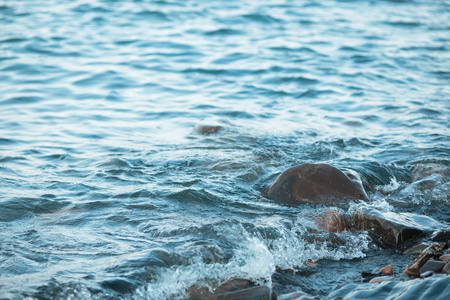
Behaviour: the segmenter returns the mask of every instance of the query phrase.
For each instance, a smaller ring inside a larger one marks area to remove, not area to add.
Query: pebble
[[[382,268],[377,272],[379,272],[386,275],[392,275],[393,273],[393,269],[391,265],[387,265],[389,266],[386,266]]]
[[[446,263],[450,262],[450,254],[446,254],[439,257],[440,262],[441,261],[448,262]]]
[[[421,273],[420,277],[423,278],[430,277],[434,275],[435,273],[432,271],[427,271],[423,273]]]
[[[432,271],[438,273],[441,271],[446,264],[446,262],[434,260],[428,260],[420,269],[420,273],[421,275],[426,272],[428,271]]]
[[[442,273],[446,274],[450,274],[450,262],[446,264],[442,270]]]
[[[318,264],[314,262],[308,262],[310,261],[306,262],[305,261],[305,265],[309,267],[315,268],[319,265]]]
[[[389,276],[382,276],[380,277],[376,277],[370,280],[369,283],[376,283],[388,281],[393,281],[394,279],[393,277]]]

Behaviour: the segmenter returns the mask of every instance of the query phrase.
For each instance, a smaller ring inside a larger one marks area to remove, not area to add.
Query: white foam
[[[239,247],[235,250],[232,258],[226,263],[216,263],[208,264],[203,261],[201,257],[194,257],[189,265],[176,266],[166,269],[161,269],[157,279],[135,293],[135,299],[182,299],[188,297],[187,290],[194,285],[205,287],[212,291],[226,281],[233,278],[247,279],[257,284],[271,286],[271,277],[277,268],[286,269],[294,269],[303,268],[306,261],[316,261],[320,259],[349,259],[366,256],[363,251],[367,249],[369,241],[366,233],[358,233],[343,232],[336,235],[343,243],[335,246],[323,233],[324,240],[320,242],[308,243],[305,238],[307,234],[305,223],[309,223],[307,219],[300,217],[296,220],[289,221],[279,217],[269,220],[259,220],[252,229],[244,229],[244,226],[236,224],[221,229],[228,239],[238,242]],[[270,234],[264,234],[264,230],[270,231]]]

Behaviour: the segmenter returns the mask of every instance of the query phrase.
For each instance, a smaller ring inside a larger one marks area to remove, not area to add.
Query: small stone
[[[446,274],[450,274],[450,262],[446,264],[442,270],[442,273]]]
[[[376,283],[389,281],[393,281],[394,279],[393,277],[389,276],[382,276],[380,277],[376,277],[370,280],[369,283]]]
[[[404,250],[402,254],[408,255],[409,254],[419,254],[425,249],[428,247],[426,244],[422,243],[418,244],[417,244],[410,247],[405,250]]]
[[[432,271],[427,271],[423,273],[421,273],[420,277],[423,278],[430,277],[434,275],[436,273]]]
[[[433,260],[428,260],[420,269],[420,274],[424,273],[428,271],[432,271],[436,273],[439,273],[443,268],[446,264],[446,262]]]
[[[319,265],[318,264],[314,262],[308,262],[310,261],[306,262],[305,261],[305,265],[309,267],[315,268]]]
[[[361,274],[361,275],[363,278],[362,282],[368,282],[372,279],[374,278],[383,276],[384,274],[380,272],[376,272],[364,271]]]
[[[391,265],[387,265],[389,266],[386,266],[382,268],[377,272],[379,272],[386,275],[392,275],[393,273],[393,269]]]
[[[448,263],[449,261],[450,263],[450,254],[444,254],[446,255],[441,255],[439,258],[440,261],[443,261]]]

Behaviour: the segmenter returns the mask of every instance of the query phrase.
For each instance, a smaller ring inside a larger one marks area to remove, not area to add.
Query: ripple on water
[[[295,4],[290,1],[131,1],[55,1],[47,8],[37,1],[23,0],[0,3],[0,108],[0,298],[78,299],[129,298],[166,299],[187,297],[185,290],[195,285],[213,289],[233,277],[270,285],[280,292],[299,288],[324,297],[338,285],[356,284],[339,292],[342,297],[371,293],[364,284],[356,283],[363,269],[393,260],[400,271],[408,258],[374,246],[365,232],[351,231],[330,234],[321,230],[313,220],[324,211],[322,207],[292,207],[263,198],[264,189],[286,168],[308,162],[324,162],[359,173],[371,200],[366,206],[388,213],[431,216],[444,225],[449,223],[448,100],[448,36],[448,14],[442,1],[307,1]],[[385,297],[393,296],[397,287],[409,295],[419,283],[371,286]],[[201,134],[201,125],[221,127],[217,133]]]

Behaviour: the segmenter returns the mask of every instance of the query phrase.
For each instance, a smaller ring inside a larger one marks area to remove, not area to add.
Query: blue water
[[[449,226],[450,162],[449,116],[450,108],[450,2],[431,0],[362,1],[340,0],[252,0],[68,1],[0,0],[0,299],[53,299],[58,298],[93,299],[143,299],[186,298],[186,290],[193,285],[213,287],[231,278],[243,278],[287,292],[302,289],[323,297],[339,286],[356,282],[361,268],[386,262],[394,255],[374,247],[366,232],[345,232],[336,234],[343,243],[309,238],[314,218],[323,208],[286,206],[263,198],[263,191],[283,170],[304,162],[324,162],[359,172],[371,200],[368,205],[389,211],[425,214]],[[305,276],[305,262],[317,262],[321,271],[314,276]],[[202,134],[195,129],[204,125],[222,126],[216,134]],[[398,256],[397,263],[403,267],[410,262]]]

